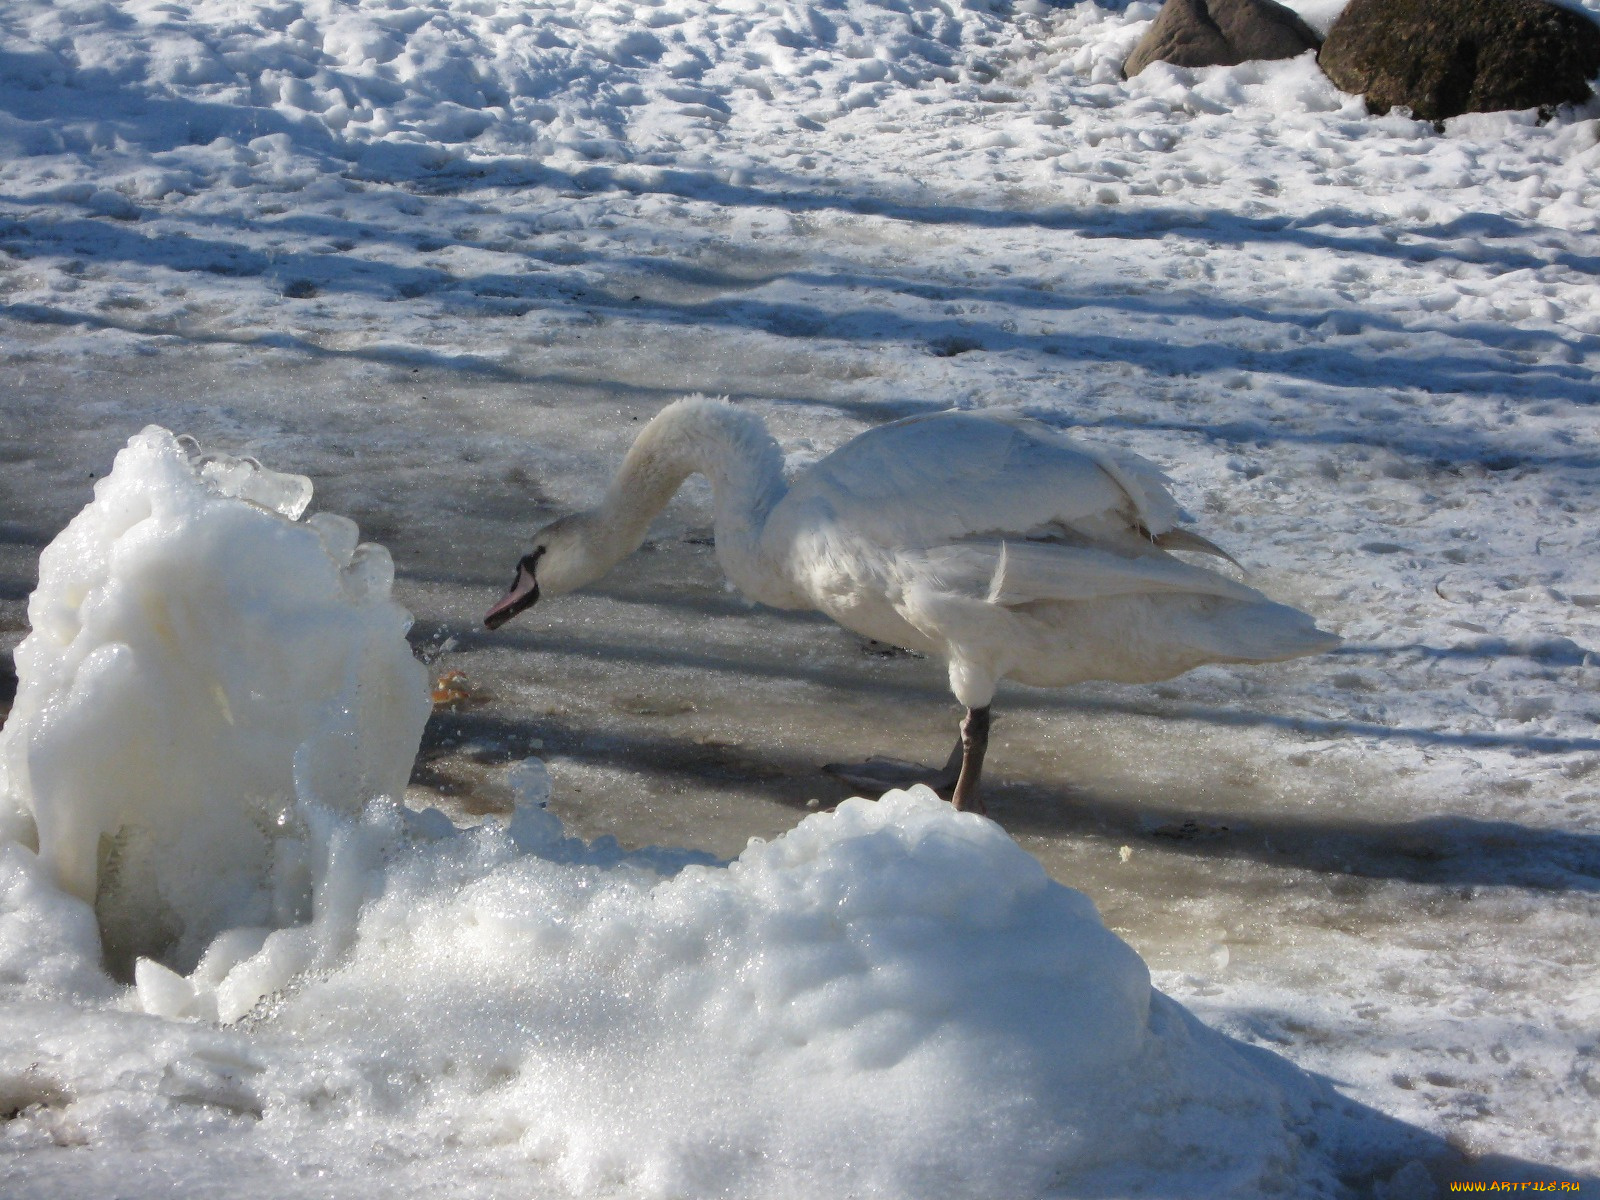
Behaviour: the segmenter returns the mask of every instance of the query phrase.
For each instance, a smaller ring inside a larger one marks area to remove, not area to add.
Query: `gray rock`
[[[1296,13],[1273,0],[1167,0],[1155,21],[1123,65],[1124,76],[1133,77],[1157,60],[1188,67],[1237,64],[1244,61],[1289,58],[1322,44],[1316,34]]]
[[[1592,94],[1590,82],[1600,70],[1600,26],[1583,14],[1539,0],[1352,0],[1332,27],[1318,58],[1322,69],[1340,90],[1363,95],[1371,112],[1384,113],[1394,106],[1405,105],[1420,119],[1437,121],[1466,112],[1512,110],[1582,102]]]

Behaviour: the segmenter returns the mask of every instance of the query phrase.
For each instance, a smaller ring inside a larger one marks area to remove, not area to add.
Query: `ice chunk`
[[[174,1019],[189,1015],[195,1001],[195,988],[187,979],[150,959],[142,958],[137,961],[135,972],[135,990],[140,1004],[145,1012]]]
[[[20,845],[0,840],[0,987],[19,999],[36,1001],[45,997],[78,1001],[103,999],[114,992],[110,981],[99,970],[100,942],[92,908],[86,903],[55,888],[37,857]]]
[[[203,450],[195,439],[185,435],[178,440],[188,453],[189,460],[201,477],[222,495],[248,501],[296,521],[309,505],[313,491],[311,481],[303,476],[270,470],[251,457],[239,457]]]
[[[372,599],[382,599],[388,596],[393,584],[394,570],[392,558],[386,548],[374,543],[366,543],[357,547],[344,571],[343,580],[347,593],[353,601],[359,603]]]
[[[354,521],[339,514],[320,512],[308,517],[305,523],[319,534],[330,557],[343,568],[349,565],[359,543],[359,529]]]
[[[508,782],[519,806],[542,808],[546,806],[552,794],[552,782],[548,769],[543,761],[536,757],[527,757],[510,770]]]

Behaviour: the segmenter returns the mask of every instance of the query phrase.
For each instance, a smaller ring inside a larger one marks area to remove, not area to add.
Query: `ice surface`
[[[1088,894],[1170,994],[1210,1024],[1332,1078],[1343,1092],[1457,1146],[1479,1178],[1594,1179],[1600,816],[1596,703],[1600,560],[1593,428],[1600,107],[1467,116],[1435,129],[1397,113],[1375,120],[1308,60],[1118,76],[1158,4],[963,6],[488,3],[254,7],[17,2],[0,8],[0,642],[21,638],[37,553],[69,520],[115,449],[150,421],[316,479],[318,499],[394,550],[395,594],[420,618],[412,639],[471,685],[431,726],[407,803],[468,822],[511,819],[515,762],[543,759],[571,861],[620,864],[627,845],[691,845],[727,860],[843,795],[815,766],[877,752],[941,761],[955,725],[938,665],[861,644],[818,621],[754,609],[721,589],[704,489],[690,485],[624,571],[489,638],[476,625],[540,518],[594,500],[637,423],[683,391],[727,392],[762,411],[797,467],[882,419],[941,408],[1007,405],[1161,464],[1200,529],[1242,560],[1259,584],[1347,637],[1338,655],[1259,671],[1204,670],[1157,687],[1002,692],[990,771],[990,811],[1054,877]],[[93,911],[56,891],[30,855],[9,866],[7,945],[38,948],[4,982],[0,1111],[45,1106],[0,1128],[29,1196],[121,1195],[136,1170],[152,1194],[230,1186],[280,1196],[538,1192],[491,1150],[438,1148],[407,1158],[404,1113],[346,1186],[391,1093],[333,1057],[319,1107],[269,1152],[255,1083],[274,1060],[239,1029],[152,1017],[95,966]],[[164,958],[187,992],[147,968],[153,1003],[201,1015],[237,967],[235,1006],[323,952],[333,964],[352,953],[338,920],[267,945],[269,926],[236,925],[201,964]],[[162,1113],[149,1140],[59,1154],[75,1127],[49,1120],[77,1087],[99,1130]],[[1347,1165],[1357,1194],[1418,1195],[1418,1171],[1391,1152]],[[326,865],[308,848],[294,873],[299,921]],[[313,515],[330,555],[355,554],[355,530]],[[535,846],[551,827],[525,805],[509,835]],[[6,836],[33,838],[32,817],[0,805]],[[444,818],[414,816],[404,838],[440,837]],[[1339,5],[1299,0],[1322,27]]]

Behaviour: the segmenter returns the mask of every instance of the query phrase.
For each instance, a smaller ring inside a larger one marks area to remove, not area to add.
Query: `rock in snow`
[[[1318,61],[1331,80],[1343,90],[1363,95],[1371,112],[1384,113],[1394,106],[1407,106],[1418,119],[1438,121],[1465,113],[1523,109],[1584,101],[1591,95],[1590,82],[1600,70],[1600,26],[1583,14],[1539,0],[1353,0],[1330,29]]]
[[[1157,60],[1187,67],[1237,64],[1246,61],[1290,58],[1321,45],[1321,40],[1297,13],[1271,0],[1167,0],[1151,27],[1123,65],[1126,77],[1133,77]]]

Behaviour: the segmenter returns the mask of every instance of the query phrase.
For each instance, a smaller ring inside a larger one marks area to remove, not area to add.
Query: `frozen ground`
[[[474,693],[430,724],[411,797],[472,818],[509,809],[509,764],[535,752],[550,763],[555,809],[575,833],[733,854],[843,796],[814,766],[875,750],[932,760],[945,751],[956,718],[935,663],[879,654],[822,621],[752,609],[719,587],[704,490],[691,487],[662,520],[652,546],[589,595],[550,603],[495,636],[475,624],[541,515],[594,497],[637,423],[681,391],[725,392],[758,408],[801,463],[878,420],[932,408],[1010,404],[1160,462],[1203,530],[1249,565],[1263,589],[1313,612],[1348,639],[1340,654],[1261,670],[1206,669],[1164,686],[1001,694],[990,812],[1060,880],[1086,892],[1172,996],[1213,1026],[1331,1078],[1347,1096],[1490,1161],[1480,1173],[1591,1181],[1599,1168],[1600,998],[1593,934],[1600,893],[1600,614],[1593,367],[1600,350],[1600,109],[1460,118],[1440,133],[1397,115],[1373,120],[1302,61],[1195,72],[1158,67],[1124,84],[1114,69],[1155,8],[904,5],[280,5],[251,27],[225,4],[8,4],[0,8],[0,456],[0,638],[20,641],[39,550],[82,506],[119,445],[151,420],[314,479],[318,508],[349,514],[396,555],[396,596],[419,617],[413,640]],[[126,1164],[16,1142],[0,1179],[63,1195],[87,1167],[111,1194]],[[188,1171],[181,1141],[145,1148],[150,1175]]]

